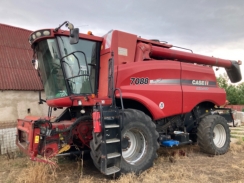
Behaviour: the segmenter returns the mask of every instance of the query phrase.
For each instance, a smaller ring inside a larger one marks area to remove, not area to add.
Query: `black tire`
[[[139,156],[138,160],[134,163],[130,163],[128,156],[125,160],[123,156],[122,155],[121,162],[121,170],[119,174],[133,172],[137,174],[153,166],[153,162],[156,157],[157,157],[157,153],[156,152],[159,147],[158,141],[157,140],[159,136],[157,131],[156,130],[156,125],[152,122],[151,118],[144,113],[138,110],[130,109],[125,109],[124,112],[124,116],[122,134],[121,132],[122,137],[129,132],[133,133],[133,131],[136,131],[139,135],[140,133],[141,137],[145,139],[145,147],[143,151],[144,153]],[[93,160],[95,166],[99,169],[100,169],[100,165],[101,153],[100,146],[102,138],[101,135],[98,135],[93,133],[93,135],[94,139],[90,142],[91,152],[91,156]],[[126,151],[121,150],[125,153]],[[132,157],[134,156],[132,153]]]
[[[100,170],[100,166],[101,154],[101,150],[100,148],[102,140],[102,134],[100,133],[96,133],[92,132],[93,138],[90,142],[90,147],[91,149],[90,154],[94,164],[97,169]]]
[[[198,139],[198,144],[203,152],[214,155],[218,155],[225,154],[228,150],[230,146],[230,132],[229,127],[226,120],[222,116],[216,115],[211,115],[204,117],[199,124],[198,129],[197,135]]]
[[[145,141],[146,139],[146,144],[147,146],[144,153],[140,159],[137,162],[133,163],[129,163],[122,155],[121,164],[121,173],[125,173],[134,172],[137,174],[153,166],[153,163],[157,155],[156,151],[158,150],[159,146],[157,139],[158,139],[159,135],[157,131],[156,132],[156,127],[155,123],[152,122],[151,118],[144,113],[138,110],[131,109],[128,109],[124,110],[124,126],[122,132],[122,138],[126,132],[126,131],[137,130],[144,135]]]

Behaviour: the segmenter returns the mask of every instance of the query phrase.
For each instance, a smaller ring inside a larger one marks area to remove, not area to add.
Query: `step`
[[[113,110],[103,110],[103,114],[106,116],[110,116],[118,113],[118,110],[117,112],[114,108]]]
[[[104,116],[103,119],[106,120],[111,120],[109,121],[114,120],[118,119],[118,116]]]
[[[107,159],[109,159],[119,157],[122,155],[120,153],[114,152],[116,153],[111,153],[107,154]]]
[[[116,124],[108,124],[110,125],[105,125],[105,128],[119,128],[120,126]]]
[[[110,139],[106,140],[106,143],[113,143],[120,142],[120,139],[114,138],[112,139]]]
[[[110,175],[120,171],[120,168],[119,168],[115,166],[112,167],[108,168],[107,168],[105,173],[106,175]]]

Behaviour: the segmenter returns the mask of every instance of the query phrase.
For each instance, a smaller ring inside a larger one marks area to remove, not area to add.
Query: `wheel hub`
[[[225,129],[221,124],[217,124],[214,128],[213,133],[213,141],[215,145],[219,148],[222,148],[225,144],[227,138],[226,137],[226,133]]]
[[[124,151],[129,149],[127,148],[129,148],[131,144],[130,140],[127,136],[122,139],[122,143],[121,144],[123,152]]]
[[[145,155],[147,145],[146,142],[145,137],[143,133],[136,129],[131,129],[127,131],[126,131],[123,137],[122,144],[122,155],[125,161],[126,161],[131,164],[134,164],[142,159],[143,155]]]

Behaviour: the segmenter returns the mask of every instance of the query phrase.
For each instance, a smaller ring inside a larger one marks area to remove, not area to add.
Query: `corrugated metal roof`
[[[39,77],[31,62],[33,52],[28,41],[28,36],[30,35],[31,31],[3,24],[0,24],[0,90],[43,90],[43,87]]]

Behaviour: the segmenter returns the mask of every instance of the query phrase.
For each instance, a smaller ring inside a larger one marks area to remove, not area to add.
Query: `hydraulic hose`
[[[82,116],[76,119],[76,120],[72,125],[67,128],[63,129],[60,129],[56,130],[58,129],[52,129],[55,130],[51,133],[54,134],[55,134],[67,132],[72,130],[81,122],[87,120],[91,120],[91,117],[86,115],[87,116]]]

